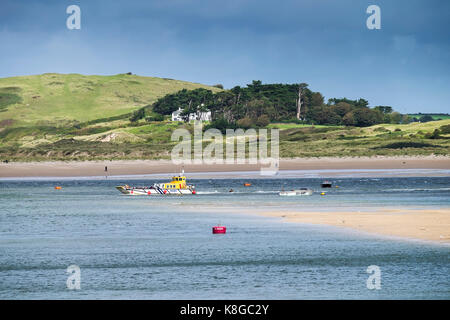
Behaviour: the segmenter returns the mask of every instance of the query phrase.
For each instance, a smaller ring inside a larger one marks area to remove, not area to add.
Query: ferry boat
[[[129,195],[196,195],[195,186],[186,184],[186,178],[184,175],[184,170],[178,176],[174,176],[171,182],[156,184],[152,186],[148,187],[131,187],[127,185],[117,186],[116,187],[121,193]]]

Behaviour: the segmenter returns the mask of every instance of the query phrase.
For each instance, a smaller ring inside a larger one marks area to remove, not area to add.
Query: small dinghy
[[[278,194],[281,196],[308,196],[313,194],[313,190],[306,188],[300,188],[302,189],[286,191],[282,191]]]
[[[324,188],[331,188],[332,186],[332,182],[328,181],[324,181],[321,183],[321,187]]]

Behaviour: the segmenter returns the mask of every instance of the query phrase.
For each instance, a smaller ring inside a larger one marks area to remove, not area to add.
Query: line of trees
[[[157,100],[153,105],[144,107],[142,111],[135,112],[133,120],[145,117],[146,110],[164,115],[168,115],[179,108],[183,108],[183,114],[208,110],[212,111],[212,119],[222,125],[226,123],[240,127],[265,126],[270,122],[289,121],[294,121],[312,124],[359,126],[368,126],[380,123],[402,123],[410,121],[408,117],[394,111],[392,107],[386,106],[369,107],[369,102],[364,99],[352,100],[345,98],[331,98],[325,104],[323,94],[311,91],[306,83],[292,84],[263,84],[258,79],[244,87],[237,86],[231,89],[214,93],[208,89],[183,90],[165,96]]]

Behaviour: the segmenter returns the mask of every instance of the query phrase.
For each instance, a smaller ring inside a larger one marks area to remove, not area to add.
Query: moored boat
[[[308,196],[313,194],[313,190],[306,188],[299,188],[301,189],[286,191],[282,191],[278,194],[281,196]]]
[[[331,188],[332,186],[332,182],[328,181],[324,181],[321,183],[321,187],[324,188]]]

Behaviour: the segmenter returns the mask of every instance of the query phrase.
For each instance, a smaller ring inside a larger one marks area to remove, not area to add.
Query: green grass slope
[[[0,160],[19,161],[78,160],[157,159],[170,159],[170,152],[177,142],[170,141],[173,130],[180,128],[193,131],[192,123],[173,122],[169,121],[157,122],[147,122],[142,120],[132,125],[125,119],[101,123],[97,123],[80,128],[30,127],[8,128],[0,132]],[[315,126],[275,124],[269,126],[280,128],[280,156],[284,158],[299,157],[354,157],[383,155],[388,156],[449,155],[450,147],[450,119],[423,123],[399,124],[385,124],[362,128],[334,126]],[[205,146],[213,141],[204,141]]]
[[[107,76],[47,73],[49,74],[4,78],[0,78],[0,128],[10,126],[19,127],[35,125],[64,125],[76,121],[83,122],[97,119],[117,116],[129,113],[145,105],[152,103],[164,95],[178,91],[184,88],[189,89],[206,88],[216,92],[221,89],[199,84],[169,79],[123,74]]]

